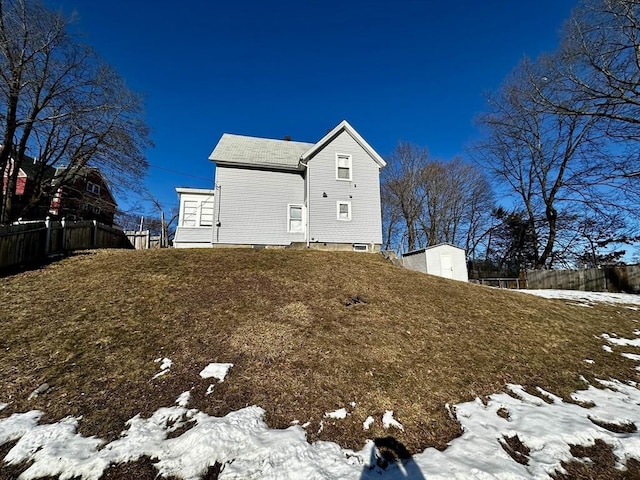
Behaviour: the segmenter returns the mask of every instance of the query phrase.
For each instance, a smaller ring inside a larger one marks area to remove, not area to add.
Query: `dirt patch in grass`
[[[590,446],[580,446],[572,445],[570,452],[577,459],[570,462],[562,462],[562,466],[565,472],[556,472],[550,476],[555,480],[595,480],[599,479],[618,480],[635,480],[640,479],[640,462],[630,457],[626,462],[624,471],[615,467],[618,461],[613,451],[611,446],[600,439],[596,439],[594,445]]]
[[[529,461],[528,455],[529,457],[530,449],[524,444],[523,444],[518,435],[508,436],[505,435],[499,442],[503,449],[511,456],[513,460],[523,465],[528,465]]]
[[[214,249],[210,250],[104,251],[70,257],[41,269],[0,279],[0,316],[3,332],[0,338],[0,401],[10,403],[0,416],[39,408],[47,414],[43,421],[56,421],[68,415],[81,416],[80,432],[113,441],[125,428],[125,422],[136,414],[147,416],[160,407],[172,405],[182,392],[191,391],[190,406],[216,416],[254,403],[264,408],[269,426],[283,428],[295,421],[309,422],[308,439],[333,440],[346,447],[361,448],[365,439],[394,437],[411,454],[432,445],[441,448],[461,431],[444,406],[502,391],[507,383],[523,384],[531,391],[537,386],[564,398],[584,384],[579,377],[639,380],[633,362],[603,350],[602,332],[631,338],[640,321],[639,312],[619,307],[601,306],[587,309],[564,302],[446,280],[397,268],[378,256],[337,252]],[[234,363],[224,383],[200,379],[199,373],[209,362]],[[381,419],[386,410],[392,410],[405,431],[383,429]],[[325,412],[344,407],[350,412],[344,420],[323,421]],[[161,365],[153,360],[167,357],[174,362],[167,373],[154,379]],[[45,382],[52,386],[47,392],[29,401],[29,393]],[[362,423],[370,415],[376,419],[370,430],[363,432]],[[208,385],[214,384],[213,393],[207,396]]]

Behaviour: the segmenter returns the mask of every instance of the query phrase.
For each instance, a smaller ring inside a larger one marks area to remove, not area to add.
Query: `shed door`
[[[452,256],[447,254],[447,255],[440,255],[441,273],[442,277],[453,279],[453,269]]]

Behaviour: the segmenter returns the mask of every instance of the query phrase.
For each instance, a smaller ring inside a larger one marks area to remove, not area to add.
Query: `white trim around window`
[[[100,185],[94,183],[90,181],[87,181],[86,185],[86,189],[87,191],[97,195],[101,194],[100,193]]]
[[[352,181],[353,175],[352,155],[348,154],[336,153],[336,179],[340,181]]]
[[[351,201],[336,201],[337,211],[337,220],[342,221],[351,221],[352,217]]]
[[[287,208],[287,233],[305,233],[304,216],[304,206],[300,204],[289,204]]]

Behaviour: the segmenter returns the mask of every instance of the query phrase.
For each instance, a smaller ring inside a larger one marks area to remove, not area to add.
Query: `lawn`
[[[632,339],[639,326],[640,312],[620,305],[595,305],[589,308],[563,300],[552,300],[453,281],[408,271],[388,263],[379,255],[317,251],[213,249],[209,250],[103,251],[81,253],[39,269],[0,278],[0,402],[7,404],[0,417],[36,409],[46,412],[41,422],[55,422],[67,416],[81,417],[79,433],[111,441],[118,438],[128,420],[138,414],[147,418],[163,406],[173,405],[182,392],[191,391],[189,407],[216,417],[254,404],[262,407],[269,427],[286,429],[294,420],[305,425],[308,441],[329,440],[347,448],[361,449],[367,439],[389,437],[380,421],[363,430],[368,415],[380,419],[389,409],[405,430],[393,429],[393,438],[411,454],[432,446],[442,449],[462,431],[459,423],[444,406],[486,398],[513,383],[536,395],[536,386],[569,401],[571,393],[598,379],[639,380],[635,361],[603,350],[603,332]],[[207,394],[210,384],[198,374],[211,362],[234,364],[225,380]],[[334,419],[324,414],[354,404],[345,419]],[[166,373],[157,377],[163,357],[172,360]],[[29,399],[33,390],[46,383],[50,388],[35,398]],[[9,450],[0,446],[1,457]]]

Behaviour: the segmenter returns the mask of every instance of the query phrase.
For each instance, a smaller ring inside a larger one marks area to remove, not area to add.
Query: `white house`
[[[466,254],[464,249],[448,244],[437,245],[413,251],[403,255],[403,267],[424,273],[435,275],[451,279],[463,281],[468,281],[468,274],[466,260]]]
[[[177,189],[180,199],[180,215],[174,243],[175,247],[216,246],[276,247],[295,246],[312,248],[369,251],[379,251],[382,240],[379,173],[385,162],[348,122],[343,121],[316,143],[308,143],[223,134],[209,158],[216,164],[215,190]]]

